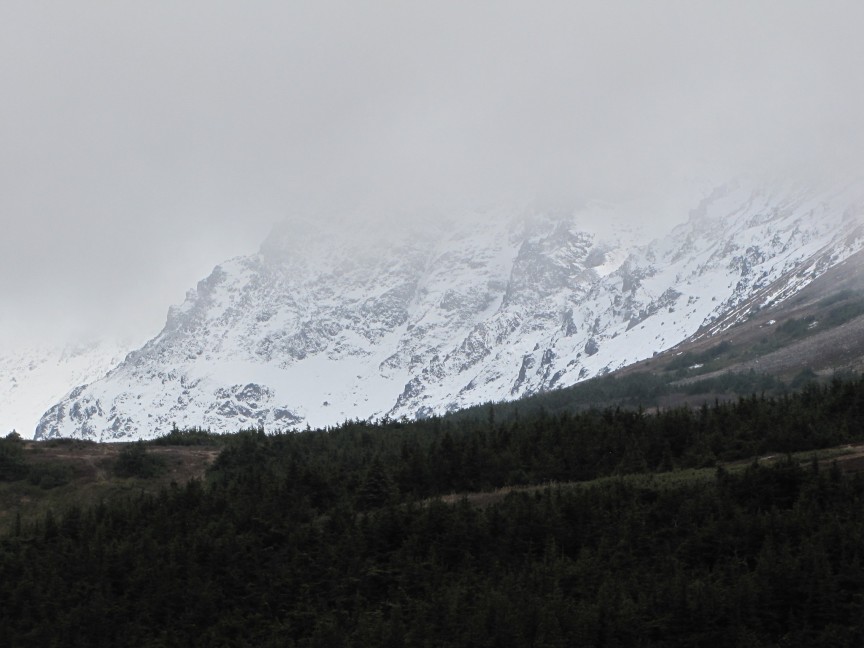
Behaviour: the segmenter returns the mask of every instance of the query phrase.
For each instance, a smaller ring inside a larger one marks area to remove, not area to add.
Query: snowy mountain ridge
[[[129,349],[129,343],[111,340],[78,344],[13,344],[8,341],[0,352],[0,436],[14,430],[25,436],[30,436],[46,409],[63,397],[69,391],[69,386],[97,380],[113,367],[122,361]]]
[[[220,432],[261,425],[268,429],[329,426],[353,418],[428,416],[491,400],[513,399],[606,373],[670,347],[699,331],[720,330],[747,316],[751,308],[784,299],[861,248],[864,193],[860,184],[826,188],[779,184],[766,191],[740,180],[717,189],[692,208],[687,221],[648,245],[632,248],[634,233],[586,226],[586,211],[602,212],[604,225],[616,221],[615,207],[596,203],[573,213],[464,217],[435,222],[409,233],[394,231],[372,246],[361,231],[313,223],[304,227],[287,223],[274,231],[257,254],[222,263],[170,312],[164,331],[97,381],[77,387],[44,414],[36,431],[36,438],[67,436],[106,440],[153,437],[174,425],[207,427]]]

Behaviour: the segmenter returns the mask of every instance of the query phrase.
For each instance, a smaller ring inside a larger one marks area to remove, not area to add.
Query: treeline
[[[678,368],[656,373],[645,371],[627,374],[596,377],[569,387],[536,394],[526,399],[495,404],[496,410],[501,418],[522,414],[534,415],[538,413],[579,412],[598,407],[640,407],[659,406],[669,399],[699,396],[714,397],[721,394],[728,400],[753,393],[775,395],[797,391],[819,378],[811,369],[805,369],[787,381],[770,374],[752,371],[740,372],[728,372],[718,375],[700,378],[699,374],[710,372],[721,367],[721,363],[715,364],[710,361],[699,369],[687,369],[697,362],[692,355],[682,354],[670,365]],[[470,420],[482,415],[489,404],[471,407],[447,416],[456,420]],[[842,381],[856,381],[860,376],[851,373],[838,375]],[[709,349],[704,354],[710,356],[716,351]]]
[[[864,609],[864,478],[813,462],[802,467],[791,460],[734,472],[718,466],[711,480],[669,480],[663,470],[707,466],[759,454],[816,449],[859,440],[864,436],[864,380],[818,385],[778,398],[752,397],[695,410],[676,409],[653,415],[622,409],[498,418],[493,408],[475,421],[426,420],[418,422],[350,423],[333,430],[269,436],[256,430],[229,437],[205,481],[175,486],[156,495],[136,494],[123,503],[52,513],[33,527],[18,528],[0,543],[0,622],[4,646],[629,646],[862,645]],[[443,504],[439,495],[521,485],[541,485],[480,504]],[[629,473],[657,473],[653,479],[627,480]],[[550,482],[577,482],[581,485],[541,486]]]
[[[211,470],[211,478],[236,472],[239,466],[286,480],[288,490],[328,506],[343,500],[363,509],[367,500],[376,505],[444,494],[551,482],[585,481],[610,475],[704,467],[769,453],[790,453],[839,445],[864,438],[864,380],[845,382],[837,380],[827,385],[812,384],[801,392],[772,398],[756,396],[694,409],[678,408],[653,414],[623,408],[515,417],[498,422],[493,406],[482,420],[454,421],[436,418],[417,422],[349,423],[329,431],[266,436],[262,433],[241,436],[221,453]],[[374,498],[368,491],[381,491]]]

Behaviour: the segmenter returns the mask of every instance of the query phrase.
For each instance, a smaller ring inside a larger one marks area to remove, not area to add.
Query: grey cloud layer
[[[525,2],[302,2],[68,3],[6,2],[0,8],[0,220],[0,308],[23,322],[41,312],[41,320],[126,323],[158,315],[217,260],[254,249],[273,220],[297,211],[392,211],[542,197],[566,202],[596,195],[614,196],[654,189],[694,171],[723,175],[753,168],[800,164],[853,170],[861,163],[864,43],[857,32],[864,19],[859,3],[749,2],[625,2],[621,3]]]

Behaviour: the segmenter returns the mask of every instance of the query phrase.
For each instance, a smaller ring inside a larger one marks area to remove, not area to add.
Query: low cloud
[[[426,213],[481,204],[538,200],[567,204],[598,197],[613,200],[669,191],[687,178],[721,178],[752,170],[816,170],[822,174],[861,170],[864,43],[857,32],[864,19],[860,3],[660,3],[486,2],[473,3],[321,2],[154,2],[135,6],[84,1],[68,5],[47,2],[7,3],[0,9],[0,56],[9,63],[0,72],[4,98],[0,105],[0,304],[5,324],[28,328],[158,328],[167,306],[222,258],[255,250],[272,223],[296,213],[335,214]]]

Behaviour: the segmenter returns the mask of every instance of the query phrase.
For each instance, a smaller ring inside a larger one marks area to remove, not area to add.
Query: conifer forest
[[[418,421],[348,422],[334,429],[274,434],[255,429],[223,437],[200,430],[174,430],[153,442],[128,444],[112,467],[119,479],[136,480],[160,472],[157,448],[213,445],[219,453],[202,478],[155,489],[135,487],[122,499],[52,509],[37,519],[17,517],[0,539],[0,644],[7,647],[354,646],[498,647],[637,646],[859,646],[864,644],[864,478],[853,451],[864,439],[864,380],[851,378],[773,396],[752,395],[733,402],[649,412],[618,408],[553,413],[486,410],[472,418],[434,418]],[[64,477],[34,467],[17,437],[0,439],[0,479],[7,485],[35,478],[47,489]]]

